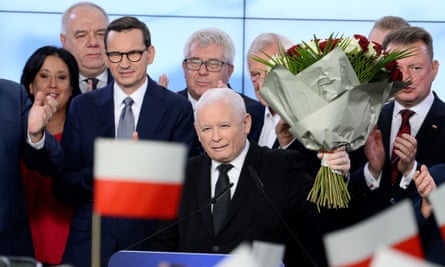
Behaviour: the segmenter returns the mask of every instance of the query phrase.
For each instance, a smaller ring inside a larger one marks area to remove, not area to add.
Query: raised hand
[[[169,83],[169,79],[167,75],[166,74],[162,74],[159,78],[158,84],[163,87],[167,88]]]
[[[375,127],[371,132],[365,145],[365,154],[368,161],[368,168],[373,177],[377,178],[381,172],[383,168],[385,161],[385,151],[382,140],[381,131]]]
[[[294,138],[290,132],[289,129],[290,129],[290,125],[282,119],[280,119],[275,128],[275,130],[278,141],[280,147],[284,147],[290,144]]]
[[[417,140],[412,136],[408,134],[403,134],[395,138],[394,145],[394,152],[399,159],[398,166],[397,164],[398,170],[406,176],[410,172],[414,166],[417,149]]]
[[[28,132],[30,136],[33,143],[40,141],[43,136],[44,129],[48,124],[49,120],[51,119],[57,108],[57,102],[54,98],[50,96],[46,96],[46,99],[42,92],[38,92],[35,96],[34,102],[29,112],[28,117]]]
[[[437,186],[433,178],[430,174],[426,165],[422,165],[419,172],[419,170],[417,170],[414,174],[413,179],[415,183],[417,190],[419,194],[422,198],[421,208],[421,212],[424,217],[427,218],[431,215],[432,211],[432,207],[428,200],[427,199],[431,192],[435,190]]]

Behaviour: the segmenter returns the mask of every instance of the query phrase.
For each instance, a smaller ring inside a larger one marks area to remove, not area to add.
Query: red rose
[[[382,47],[381,44],[380,44],[376,42],[372,41],[373,47],[376,52],[376,55],[377,57],[381,55],[382,51]]]
[[[353,37],[359,41],[359,44],[361,48],[362,52],[366,52],[368,49],[369,41],[365,36],[358,34],[354,34]]]
[[[295,57],[300,57],[300,53],[298,51],[299,47],[300,48],[302,47],[298,44],[299,45],[295,45],[289,48],[286,53],[288,56]]]
[[[385,68],[390,74],[389,80],[392,81],[403,81],[403,75],[399,68],[398,69],[398,65],[396,61],[390,61],[385,67]]]
[[[320,50],[321,51],[326,54],[335,48],[340,40],[337,38],[335,39],[325,40],[321,42],[319,42],[319,46]]]
[[[403,75],[401,71],[397,68],[395,68],[391,73],[390,77],[390,81],[403,81]]]

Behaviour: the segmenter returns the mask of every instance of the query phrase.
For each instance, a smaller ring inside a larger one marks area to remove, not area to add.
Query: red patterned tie
[[[411,129],[409,121],[409,119],[414,113],[413,111],[406,109],[400,111],[401,117],[402,115],[402,120],[401,125],[397,134],[398,137],[404,133],[410,134],[411,133]],[[399,158],[395,153],[394,146],[393,148],[391,158],[391,184],[394,185],[396,180],[399,173],[397,166],[399,159]]]

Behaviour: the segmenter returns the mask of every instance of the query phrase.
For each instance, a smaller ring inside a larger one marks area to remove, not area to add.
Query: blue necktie
[[[135,129],[134,122],[134,116],[131,107],[134,102],[131,98],[132,97],[126,97],[123,101],[124,105],[125,105],[121,113],[118,125],[117,134],[117,139],[131,139],[133,133]]]

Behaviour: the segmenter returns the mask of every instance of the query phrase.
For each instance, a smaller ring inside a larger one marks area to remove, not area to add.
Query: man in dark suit
[[[207,28],[196,31],[192,34],[187,41],[184,47],[184,58],[182,66],[187,87],[177,93],[187,98],[192,104],[194,111],[197,102],[203,93],[211,88],[224,87],[230,87],[229,81],[234,69],[235,46],[230,36],[225,32],[216,28]],[[261,132],[264,108],[259,102],[241,93],[246,105],[247,111],[252,117],[252,128],[249,134],[250,140],[257,142]]]
[[[115,138],[120,132],[120,120],[124,118],[124,114],[132,114],[133,122],[129,123],[134,130],[133,136],[141,139],[160,140],[185,143],[190,146],[195,137],[193,129],[193,112],[190,103],[178,95],[159,86],[147,76],[147,66],[153,62],[155,50],[151,43],[150,33],[146,25],[134,17],[122,17],[110,23],[105,33],[106,64],[115,79],[114,84],[87,94],[82,94],[72,102],[65,125],[62,143],[65,154],[65,165],[63,173],[56,181],[55,187],[59,197],[76,205],[75,211],[64,257],[64,262],[80,266],[89,266],[91,262],[91,232],[94,141],[99,137]],[[135,249],[140,248],[132,245],[150,234],[153,228],[153,221],[146,220],[103,218],[101,229],[101,262],[105,267],[110,256],[118,250],[130,248]],[[129,98],[134,102],[127,108],[126,103]],[[126,158],[132,155],[121,155]]]
[[[349,188],[353,196],[351,204],[355,216],[358,220],[368,217],[405,198],[410,198],[414,201],[420,198],[418,189],[413,181],[414,172],[423,164],[429,167],[436,164],[445,162],[445,154],[443,150],[445,146],[445,128],[443,122],[445,118],[445,105],[431,90],[432,83],[438,71],[439,63],[434,60],[432,38],[428,32],[418,27],[405,27],[388,34],[384,39],[383,48],[392,51],[411,50],[414,55],[397,61],[404,80],[408,80],[412,83],[395,94],[394,100],[384,106],[379,118],[377,128],[370,136],[364,150],[368,163],[352,175]],[[428,240],[420,233],[425,247],[427,247]],[[408,118],[404,120],[402,114],[409,114]],[[398,129],[407,129],[411,130],[406,133]]]
[[[0,159],[1,179],[0,194],[3,198],[0,202],[0,255],[23,256],[33,256],[33,249],[24,197],[24,192],[20,167],[22,159],[28,167],[39,171],[47,175],[53,175],[61,169],[63,164],[63,153],[61,147],[51,134],[45,131],[46,126],[56,109],[56,101],[50,96],[46,97],[41,93],[36,94],[34,105],[29,99],[24,87],[12,81],[0,79],[0,103],[2,110],[0,117],[1,133],[1,148]]]
[[[149,249],[217,253],[228,253],[244,241],[248,242],[259,240],[285,244],[287,252],[284,261],[287,266],[326,266],[321,239],[317,212],[314,205],[305,200],[314,180],[303,171],[303,163],[298,152],[288,150],[272,150],[248,141],[247,137],[251,124],[250,116],[246,111],[242,98],[232,90],[225,88],[216,88],[206,91],[197,103],[195,129],[206,153],[190,159],[188,163],[178,218],[179,223],[173,230],[160,233]],[[222,194],[230,196],[227,215],[220,221],[222,225],[219,231],[215,233],[215,205],[222,200],[222,196],[211,207],[209,201],[218,194],[219,164],[230,164],[234,167],[228,171],[229,180],[234,186]],[[187,218],[187,216],[204,207],[202,212]],[[287,229],[280,217],[284,219],[291,230]]]

